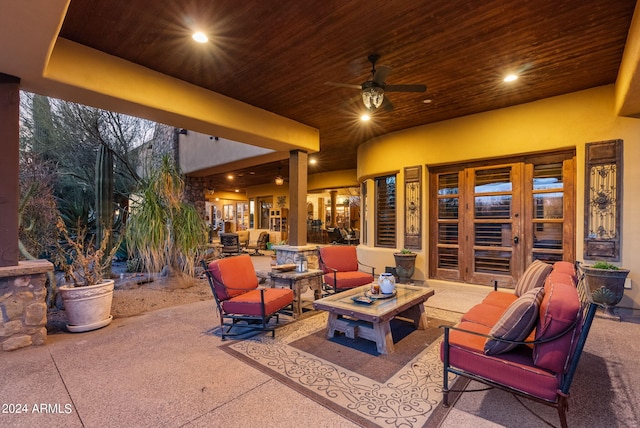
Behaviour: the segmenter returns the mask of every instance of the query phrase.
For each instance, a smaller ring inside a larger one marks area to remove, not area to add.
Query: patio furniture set
[[[253,265],[248,254],[218,259],[209,262],[201,261],[214,296],[220,319],[223,338],[247,332],[235,333],[231,330],[242,321],[242,326],[253,330],[270,331],[275,334],[274,325],[268,321],[273,317],[278,318],[278,313],[289,306],[295,319],[302,314],[302,294],[309,288],[314,291],[314,309],[326,310],[329,314],[326,337],[331,338],[338,330],[353,338],[361,337],[375,342],[379,353],[384,354],[394,351],[389,321],[397,317],[403,317],[413,323],[416,328],[426,329],[426,317],[423,304],[434,292],[428,288],[398,284],[394,296],[369,300],[367,304],[357,304],[353,297],[362,296],[371,288],[374,281],[374,269],[370,267],[372,273],[360,271],[360,266],[365,266],[358,262],[356,248],[352,246],[328,246],[318,248],[320,269],[309,269],[303,272],[274,270],[270,274],[273,287],[260,287]]]
[[[441,347],[441,359],[443,363],[443,405],[449,406],[449,379],[452,374],[478,381],[557,408],[562,426],[567,427],[566,414],[569,391],[597,306],[571,263],[559,261],[552,265],[535,260],[527,269],[512,292],[494,290],[479,304],[470,309],[456,326],[443,326],[444,338]],[[379,355],[395,351],[389,322],[396,317],[411,322],[416,329],[426,329],[427,323],[424,304],[435,292],[429,288],[397,283],[393,292],[386,295],[375,294],[374,272],[360,272],[355,247],[345,246],[319,247],[320,271],[271,273],[273,278],[284,282],[284,287],[260,288],[248,255],[214,261],[205,267],[219,310],[224,339],[239,320],[248,321],[248,327],[275,332],[268,319],[287,306],[291,306],[294,316],[301,315],[301,289],[297,284],[303,279],[314,279],[314,309],[328,311],[326,337],[331,340],[338,331],[352,339],[359,337],[375,342]]]

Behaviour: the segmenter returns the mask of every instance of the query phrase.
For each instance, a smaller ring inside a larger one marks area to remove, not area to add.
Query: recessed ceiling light
[[[318,161],[314,158],[310,158],[309,161],[310,164],[316,164],[317,162]]]
[[[368,121],[370,120],[370,116],[367,114],[363,114],[363,116],[362,114],[360,118],[361,120],[362,121]]]
[[[432,99],[427,99],[423,100],[423,103],[428,104],[432,103]]]
[[[196,42],[201,43],[205,43],[208,41],[208,37],[202,32],[198,31],[193,34],[192,37]]]
[[[227,176],[227,179],[232,180],[234,179],[234,176],[230,174]]]
[[[503,79],[505,83],[506,82],[512,82],[518,79],[518,76],[515,74],[509,74]]]
[[[238,193],[241,191],[239,189],[235,189],[235,192]]]

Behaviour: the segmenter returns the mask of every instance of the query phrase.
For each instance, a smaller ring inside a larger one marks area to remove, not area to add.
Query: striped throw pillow
[[[507,352],[518,345],[504,342],[495,339],[502,339],[516,341],[524,341],[532,332],[539,313],[539,308],[544,296],[544,287],[537,287],[527,292],[512,303],[491,330],[489,334],[493,339],[487,339],[484,349],[485,355],[495,355],[500,353]]]
[[[530,264],[516,284],[515,291],[516,296],[521,296],[528,291],[534,288],[542,287],[553,266],[540,260],[536,260]]]

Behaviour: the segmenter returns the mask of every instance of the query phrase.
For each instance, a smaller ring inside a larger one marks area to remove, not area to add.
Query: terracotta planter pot
[[[106,326],[112,321],[111,308],[114,285],[114,280],[107,280],[102,283],[96,285],[83,287],[61,286],[59,289],[63,302],[65,311],[68,319],[67,328],[70,332],[81,332],[93,330]]]
[[[394,257],[396,265],[396,273],[398,276],[400,283],[406,283],[410,280],[414,273],[415,269],[415,261],[417,254],[415,253],[410,253],[406,254],[400,253],[394,253]]]

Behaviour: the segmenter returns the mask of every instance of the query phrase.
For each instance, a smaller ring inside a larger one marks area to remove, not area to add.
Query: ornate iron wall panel
[[[404,248],[421,250],[422,212],[421,182],[422,172],[422,166],[416,166],[414,167],[408,167],[404,168],[405,195],[405,220],[404,243]]]
[[[597,143],[586,143],[585,148],[585,203],[584,258],[612,261],[620,261],[622,174],[622,140],[611,140]]]

